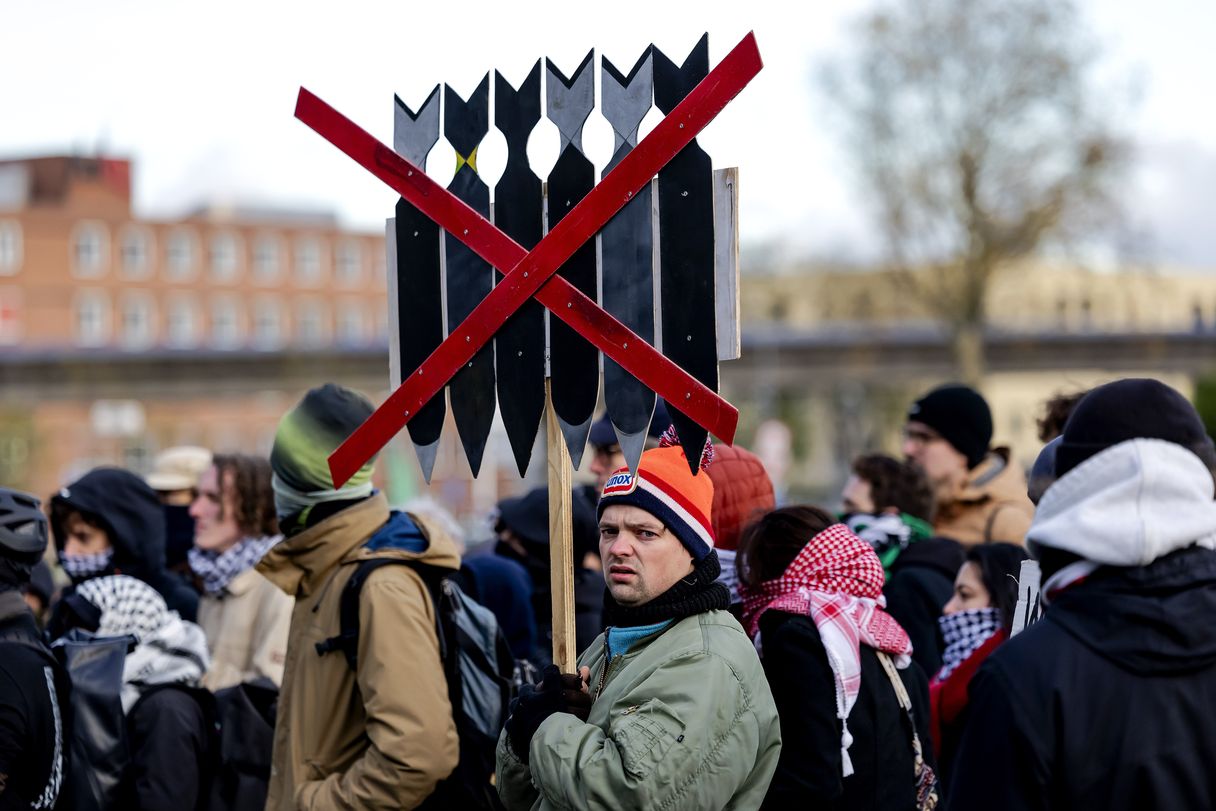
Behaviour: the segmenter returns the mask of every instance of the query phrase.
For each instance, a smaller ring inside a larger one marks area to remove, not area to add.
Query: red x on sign
[[[739,411],[620,323],[555,272],[719,113],[763,67],[753,33],[749,33],[640,143],[529,252],[417,168],[307,90],[300,88],[295,115],[505,275],[486,298],[347,440],[328,459],[335,488],[341,486],[410,420],[531,296],[680,411],[727,442],[733,441]]]

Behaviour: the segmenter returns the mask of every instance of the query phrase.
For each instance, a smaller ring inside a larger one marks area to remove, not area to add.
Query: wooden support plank
[[[741,354],[740,296],[738,220],[739,213],[738,195],[738,167],[732,167],[714,171],[715,290],[718,361],[736,360]]]
[[[577,656],[574,615],[574,578],[572,508],[572,464],[566,445],[560,421],[553,406],[551,382],[546,379],[546,427],[548,470],[549,526],[553,661],[565,673],[575,673]]]

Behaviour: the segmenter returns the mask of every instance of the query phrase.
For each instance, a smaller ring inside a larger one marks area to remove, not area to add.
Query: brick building
[[[107,157],[56,156],[0,161],[0,461],[0,480],[45,496],[94,464],[119,464],[143,471],[157,451],[178,443],[197,443],[219,450],[268,451],[278,417],[309,387],[332,379],[362,390],[379,403],[388,390],[388,318],[383,234],[344,230],[330,214],[208,207],[177,219],[144,219],[132,214],[131,161]],[[499,495],[521,486],[504,449],[499,474],[473,484],[454,440],[436,465],[435,492],[471,522],[488,511]],[[389,448],[380,470],[381,483],[398,502],[425,490],[408,444],[399,438]],[[485,471],[491,474],[499,457],[492,442]]]

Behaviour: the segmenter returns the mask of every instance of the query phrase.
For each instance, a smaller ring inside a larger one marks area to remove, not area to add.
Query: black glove
[[[555,712],[568,712],[586,722],[592,702],[589,693],[583,691],[581,679],[573,674],[562,675],[556,665],[549,665],[542,672],[542,681],[535,685],[524,685],[516,699],[511,702],[511,714],[506,723],[508,742],[515,755],[524,763],[528,763],[530,742],[543,721]]]

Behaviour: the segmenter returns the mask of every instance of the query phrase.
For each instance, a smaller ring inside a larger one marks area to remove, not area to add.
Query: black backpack
[[[272,762],[273,740],[279,690],[268,678],[261,678],[219,690],[214,694],[218,722],[218,752],[210,788],[208,810],[213,811],[261,811],[265,808]]]
[[[459,763],[450,776],[439,783],[434,793],[422,804],[422,809],[503,809],[493,784],[497,738],[505,723],[514,688],[515,660],[492,612],[463,593],[452,570],[413,561],[390,559],[374,559],[360,563],[347,583],[340,598],[340,634],[315,644],[319,655],[341,650],[352,670],[357,670],[357,649],[359,634],[359,599],[362,586],[373,571],[385,565],[407,565],[419,574],[426,585],[436,608],[436,631],[459,743]]]
[[[70,811],[108,811],[133,807],[135,801],[129,769],[133,755],[129,733],[129,720],[145,700],[160,691],[173,690],[188,694],[202,710],[208,740],[206,760],[200,764],[200,797],[193,808],[201,805],[214,769],[218,740],[218,728],[214,699],[207,689],[178,684],[157,685],[145,691],[128,712],[124,712],[121,699],[125,658],[138,641],[133,635],[102,637],[74,627],[54,642],[51,648],[70,685],[68,750],[72,763],[58,808]]]

